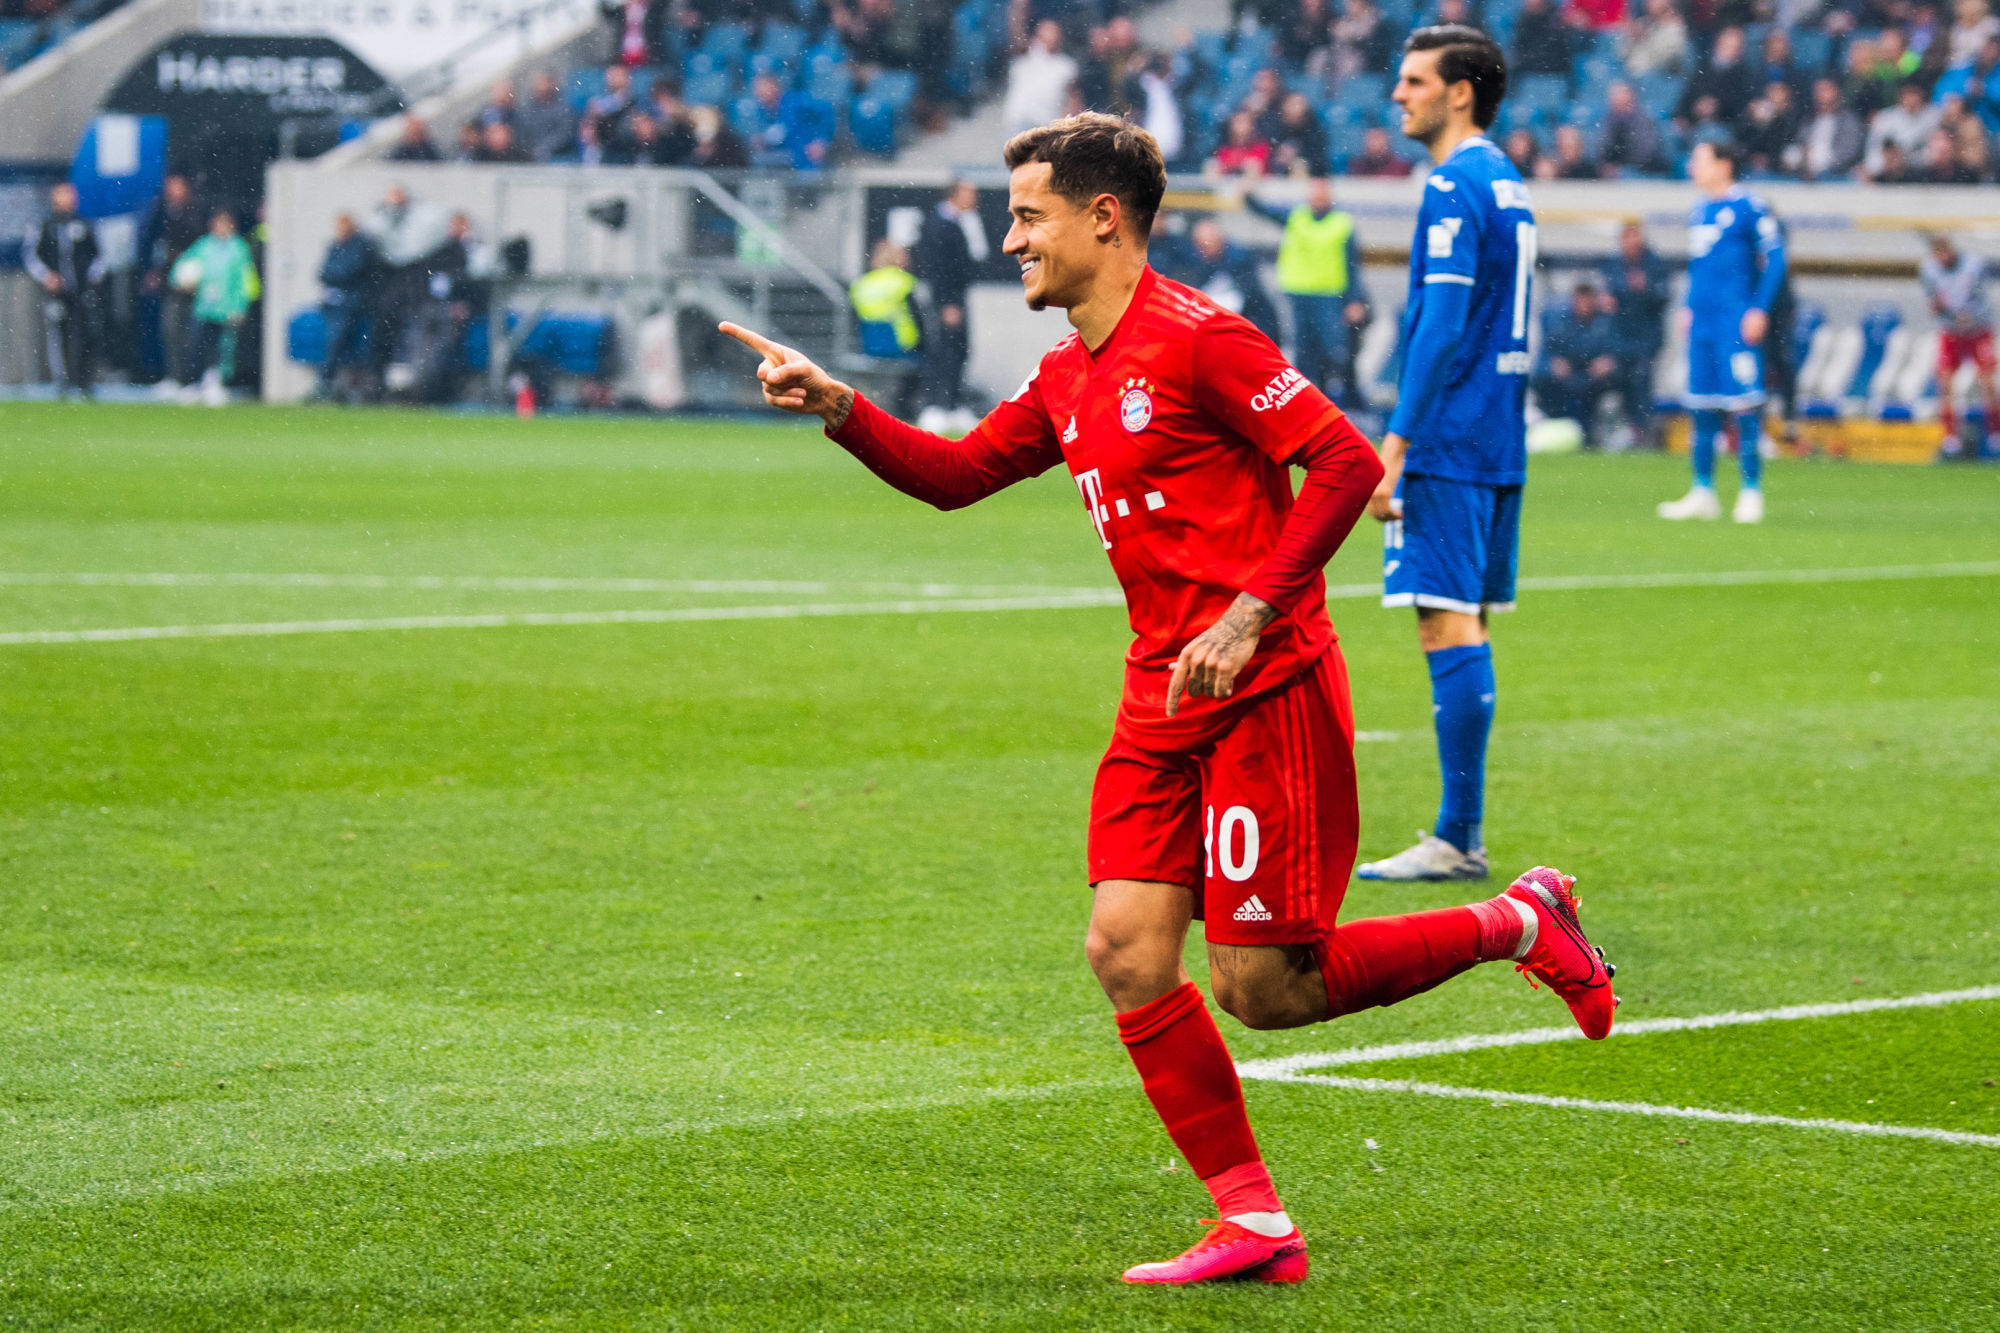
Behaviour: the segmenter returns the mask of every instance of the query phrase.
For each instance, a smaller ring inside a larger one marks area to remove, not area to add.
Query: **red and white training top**
[[[1296,370],[1256,326],[1189,287],[1161,278],[1149,266],[1112,335],[1093,352],[1075,332],[1056,343],[1021,389],[956,443],[906,426],[862,398],[833,437],[892,485],[941,508],[957,508],[1065,462],[1125,594],[1132,631],[1117,729],[1131,743],[1155,750],[1197,749],[1221,735],[1248,701],[1287,682],[1334,643],[1321,569],[1358,517],[1383,471],[1371,447],[1334,404]],[[1279,610],[1228,700],[1185,698],[1173,719],[1163,709],[1172,668],[1185,645],[1217,621],[1245,590]],[[1308,479],[1295,507],[1287,464],[1304,463]]]

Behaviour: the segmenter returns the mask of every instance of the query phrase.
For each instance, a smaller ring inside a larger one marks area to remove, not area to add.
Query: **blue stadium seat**
[[[755,54],[774,58],[795,69],[802,64],[809,37],[804,27],[791,24],[770,23],[766,27]]]
[[[287,326],[287,355],[292,361],[310,365],[324,364],[326,349],[326,332],[324,315],[319,307],[313,306],[299,311],[292,316]]]
[[[885,69],[880,71],[868,85],[867,92],[869,96],[887,102],[899,113],[906,108],[916,95],[918,84],[917,76],[911,71]]]
[[[1860,324],[1863,341],[1863,353],[1846,390],[1846,397],[1867,398],[1873,380],[1885,357],[1890,336],[1902,323],[1900,307],[1883,303],[1869,305],[1864,311]]]
[[[1587,96],[1593,93],[1601,99],[1605,88],[1612,82],[1622,77],[1622,66],[1615,56],[1589,54],[1577,58],[1574,63],[1575,83],[1580,96]]]
[[[730,99],[735,90],[735,80],[727,69],[687,77],[683,85],[683,97],[688,103],[699,104],[722,105]]]
[[[850,112],[850,133],[857,147],[863,151],[878,154],[894,153],[896,146],[897,117],[895,108],[883,99],[868,94],[853,99]]]
[[[1635,87],[1641,104],[1655,116],[1663,118],[1672,114],[1679,101],[1685,86],[1685,80],[1677,76],[1656,74],[1642,77]]]
[[[750,30],[746,24],[725,21],[712,24],[705,32],[699,50],[723,57],[733,66],[741,67],[748,58],[750,47]]]
[[[683,78],[689,80],[718,74],[731,75],[738,66],[724,53],[703,48],[689,53],[683,63]]]
[[[1229,34],[1225,29],[1202,29],[1195,32],[1195,48],[1202,61],[1212,70],[1219,70],[1226,60]]]
[[[580,112],[591,99],[603,94],[605,87],[604,73],[601,68],[585,66],[573,71],[569,78],[569,98],[573,108]]]
[[[853,68],[843,61],[825,59],[817,56],[808,64],[804,88],[810,95],[838,106],[845,106],[852,96],[853,84]]]
[[[613,323],[606,315],[587,312],[551,312],[540,317],[518,348],[517,355],[522,358],[544,360],[562,372],[589,377],[598,376],[608,365]]]
[[[1351,123],[1338,127],[1329,127],[1328,138],[1330,155],[1344,168],[1347,160],[1363,151],[1365,137],[1371,126],[1359,123]]]
[[[1372,73],[1358,73],[1349,76],[1340,82],[1336,91],[1336,101],[1343,105],[1376,111],[1386,103],[1388,91],[1388,75]]]
[[[768,75],[775,78],[789,90],[796,78],[798,67],[796,61],[780,56],[759,52],[751,56],[748,68],[748,77],[754,78]]]
[[[1791,32],[1791,44],[1795,64],[1804,72],[1817,74],[1827,69],[1833,53],[1833,37],[1823,29],[1795,28]]]
[[[1791,350],[1793,367],[1802,367],[1805,363],[1818,332],[1826,320],[1826,309],[1816,301],[1799,304],[1794,317]]]
[[[1540,109],[1528,104],[1514,101],[1510,98],[1501,105],[1499,117],[1499,124],[1502,134],[1509,134],[1520,129],[1540,130],[1543,120],[1543,113]]]
[[[10,69],[30,58],[39,44],[39,25],[37,21],[26,19],[0,19],[0,69]]]
[[[1569,80],[1562,75],[1542,74],[1530,74],[1522,77],[1518,86],[1508,88],[1507,102],[1530,107],[1553,116],[1561,115],[1570,103]]]

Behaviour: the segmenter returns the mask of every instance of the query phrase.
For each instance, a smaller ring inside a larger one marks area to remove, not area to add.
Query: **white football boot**
[[[1732,510],[1732,521],[1741,524],[1751,524],[1760,523],[1763,519],[1765,510],[1763,493],[1760,488],[1745,488],[1739,491]]]
[[[1444,840],[1425,832],[1420,832],[1417,845],[1384,860],[1363,864],[1355,873],[1360,879],[1405,882],[1486,879],[1489,871],[1487,854],[1484,847],[1463,852]]]
[[[1658,516],[1664,519],[1678,521],[1694,519],[1715,520],[1721,518],[1721,510],[1715,489],[1697,485],[1679,500],[1660,503],[1657,507]]]

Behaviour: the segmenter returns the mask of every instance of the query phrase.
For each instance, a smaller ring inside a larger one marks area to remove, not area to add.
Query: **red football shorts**
[[[1996,364],[1994,338],[1991,331],[1983,330],[1963,333],[1946,330],[1940,337],[1938,371],[1941,390],[1948,392],[1951,378],[1963,362],[1970,360],[1981,374],[1994,371]]]
[[[1206,750],[1178,754],[1147,751],[1115,737],[1100,766],[1092,795],[1088,861],[1090,882],[1123,879],[1201,886],[1194,907],[1209,942],[1240,945],[1315,944],[1332,931],[1356,855],[1359,823],[1351,705],[1343,658],[1336,644],[1288,684],[1255,700],[1227,733]]]

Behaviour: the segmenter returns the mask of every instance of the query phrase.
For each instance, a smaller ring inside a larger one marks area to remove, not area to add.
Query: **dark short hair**
[[[1473,120],[1480,129],[1491,127],[1507,88],[1506,57],[1490,35],[1469,25],[1453,23],[1428,26],[1412,32],[1404,45],[1405,54],[1423,51],[1439,51],[1438,72],[1447,87],[1461,81],[1469,82],[1473,91]]]
[[[1106,193],[1116,196],[1142,237],[1149,232],[1166,188],[1166,171],[1160,148],[1150,132],[1112,115],[1085,111],[1014,135],[1004,146],[1004,161],[1010,170],[1032,163],[1047,163],[1051,166],[1050,188],[1080,207]]]
[[[1728,163],[1733,177],[1740,177],[1744,154],[1741,146],[1731,139],[1717,138],[1702,141],[1717,159]]]

